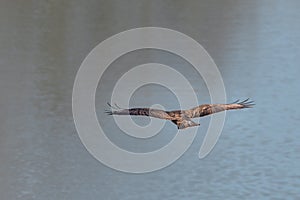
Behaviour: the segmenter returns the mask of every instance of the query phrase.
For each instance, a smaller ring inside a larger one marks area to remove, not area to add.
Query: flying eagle
[[[191,119],[205,116],[213,114],[219,112],[227,110],[241,109],[246,108],[250,108],[254,106],[254,101],[250,101],[248,97],[248,99],[241,101],[238,100],[232,103],[228,104],[204,104],[193,108],[188,110],[182,110],[166,111],[157,109],[143,108],[137,108],[123,109],[115,104],[115,107],[108,103],[109,107],[113,110],[106,110],[105,112],[110,115],[131,115],[148,116],[161,119],[170,120],[177,125],[178,129],[182,129],[195,126],[200,126],[200,124],[193,121]]]

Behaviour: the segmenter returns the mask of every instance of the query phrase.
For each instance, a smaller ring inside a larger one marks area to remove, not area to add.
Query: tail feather
[[[184,129],[189,127],[200,126],[200,124],[199,123],[195,123],[195,122],[188,118],[184,118],[180,120],[172,120],[172,121],[176,126],[177,124],[177,128],[180,129]]]

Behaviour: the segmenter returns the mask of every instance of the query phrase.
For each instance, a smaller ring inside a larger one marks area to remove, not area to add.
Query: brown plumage
[[[115,107],[111,106],[108,102],[108,105],[114,110],[107,110],[106,113],[110,115],[129,115],[148,116],[167,120],[171,121],[177,125],[178,129],[182,129],[195,126],[199,126],[201,124],[196,123],[191,120],[193,118],[201,117],[213,114],[219,112],[227,110],[241,109],[246,108],[250,108],[254,106],[254,101],[250,101],[247,99],[243,101],[236,101],[230,104],[204,104],[193,108],[188,110],[182,110],[166,111],[157,109],[143,108],[137,108],[123,109],[117,106]]]

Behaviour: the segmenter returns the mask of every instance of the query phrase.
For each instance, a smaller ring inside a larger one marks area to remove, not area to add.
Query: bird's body
[[[250,108],[254,105],[253,101],[249,101],[249,99],[240,102],[238,101],[228,104],[204,104],[193,108],[188,110],[182,110],[166,111],[157,109],[145,108],[138,108],[122,109],[118,107],[114,110],[105,111],[110,115],[131,115],[146,116],[169,120],[177,125],[178,129],[182,129],[195,126],[199,126],[200,124],[194,122],[190,119],[201,117],[223,111],[228,110]],[[113,108],[110,104],[108,105]]]

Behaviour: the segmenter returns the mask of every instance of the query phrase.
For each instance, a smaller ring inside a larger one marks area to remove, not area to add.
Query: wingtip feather
[[[243,108],[252,108],[255,104],[253,100],[250,100],[250,98],[248,98],[242,101],[238,102],[236,102],[236,103],[243,106]]]

